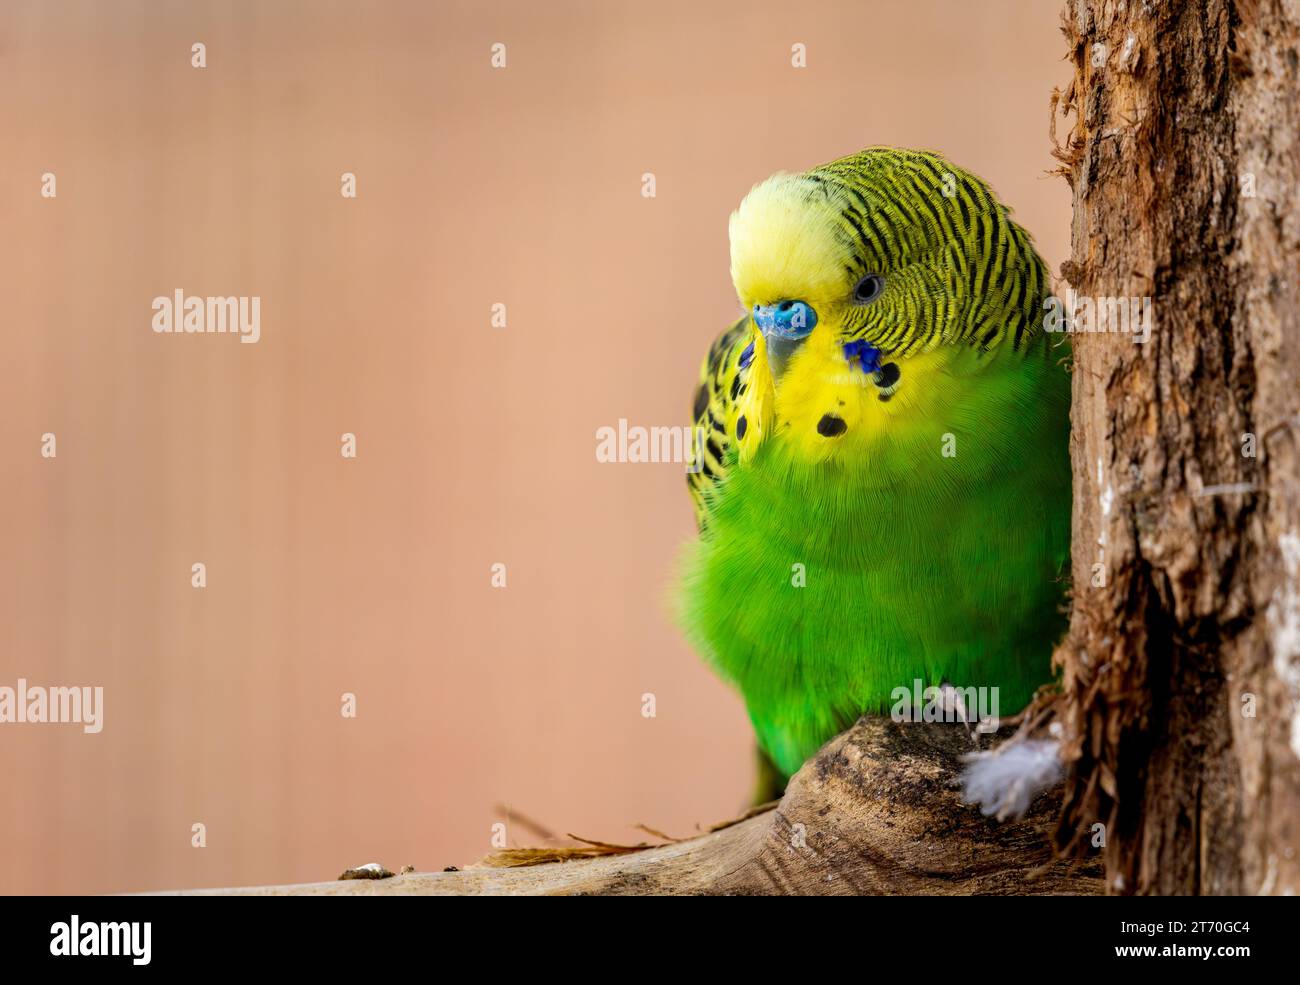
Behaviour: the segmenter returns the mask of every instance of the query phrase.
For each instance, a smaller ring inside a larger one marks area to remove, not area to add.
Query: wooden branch
[[[1000,823],[961,803],[955,782],[961,768],[960,757],[973,747],[962,726],[949,724],[896,724],[886,719],[866,718],[828,744],[793,779],[777,807],[701,837],[627,854],[509,868],[478,865],[458,872],[412,873],[379,880],[360,879],[290,886],[195,891],[207,894],[268,895],[688,894],[929,895],[1008,894],[1096,894],[1103,890],[1096,860],[1053,860],[1048,839],[1060,800],[1056,791],[1040,797],[1024,820]]]

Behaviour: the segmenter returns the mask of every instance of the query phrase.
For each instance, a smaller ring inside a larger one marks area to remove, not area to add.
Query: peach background
[[[97,892],[327,879],[363,861],[436,869],[484,854],[504,803],[559,830],[629,841],[638,821],[677,834],[736,813],[750,790],[751,739],[742,706],[688,650],[667,613],[674,554],[694,528],[680,466],[596,464],[594,429],[623,417],[642,425],[684,424],[701,352],[738,309],[728,279],[727,215],[754,181],[880,143],[937,148],[990,180],[1056,266],[1068,251],[1068,188],[1048,170],[1048,92],[1066,78],[1056,5],[1043,0],[681,3],[12,3],[0,15],[0,284],[6,304],[0,454],[0,683],[103,685],[105,731],[85,736],[77,726],[0,725],[0,891]],[[190,294],[261,295],[263,341],[152,333],[150,299],[180,287]],[[492,42],[508,43],[508,69],[488,67]],[[42,172],[57,173],[58,199],[39,197]],[[339,196],[341,172],[358,175],[358,199]],[[508,589],[490,588],[489,566],[508,564]],[[358,435],[359,458],[339,457],[342,432]],[[58,459],[40,458],[40,435],[57,433]],[[189,587],[193,562],[207,563],[209,588]],[[808,69],[789,67],[794,41],[808,45]],[[489,326],[491,304],[508,304],[508,328]],[[340,695],[357,693],[359,717],[341,718]],[[190,68],[192,42],[207,44],[208,68]],[[657,174],[658,198],[640,197],[644,171]],[[192,823],[207,824],[207,848],[190,847]],[[657,718],[640,716],[642,693],[657,695]],[[512,843],[537,840],[512,821]]]

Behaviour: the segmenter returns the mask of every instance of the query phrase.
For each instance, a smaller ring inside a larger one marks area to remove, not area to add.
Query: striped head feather
[[[738,297],[750,317],[748,335],[756,353],[735,410],[754,437],[738,447],[742,462],[752,457],[765,437],[777,435],[778,443],[804,461],[842,460],[891,449],[906,460],[905,444],[933,431],[933,423],[956,412],[1009,363],[1042,351],[1040,321],[1048,291],[1048,275],[1029,238],[983,181],[933,153],[874,147],[801,174],[778,174],[754,187],[730,219],[731,273]]]

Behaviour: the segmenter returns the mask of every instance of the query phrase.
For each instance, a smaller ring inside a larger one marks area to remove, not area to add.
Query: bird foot
[[[939,686],[939,696],[945,720],[955,719],[963,725],[974,746],[978,749],[981,736],[991,731],[987,723],[980,720],[977,714],[967,708],[960,690],[946,681]]]

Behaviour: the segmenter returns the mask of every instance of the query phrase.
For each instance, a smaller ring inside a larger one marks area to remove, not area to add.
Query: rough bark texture
[[[224,894],[638,894],[935,894],[1094,894],[1102,891],[1098,859],[1054,860],[1048,838],[1060,805],[1059,791],[1041,796],[1024,820],[998,824],[961,802],[955,787],[961,755],[972,748],[963,728],[955,725],[898,724],[872,717],[832,741],[794,777],[781,803],[774,809],[701,837],[629,854],[512,868],[481,866],[450,873],[412,873],[391,878],[200,892]]]
[[[1074,772],[1057,841],[1085,845],[1097,821],[1106,825],[1107,886],[1112,893],[1286,893],[1300,890],[1300,600],[1300,458],[1297,454],[1300,345],[1300,86],[1297,73],[1300,12],[1298,0],[1070,0],[1063,19],[1077,75],[1061,101],[1075,128],[1059,151],[1074,190],[1073,257],[1061,272],[1081,297],[1152,297],[1156,323],[1145,345],[1119,333],[1074,336],[1074,603],[1070,636],[1055,655],[1064,672],[1063,716]]]

